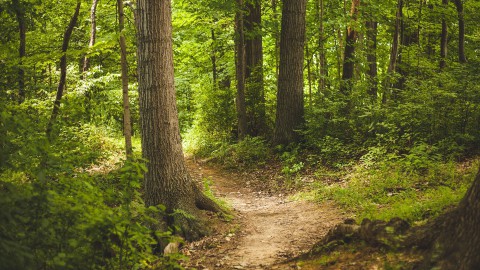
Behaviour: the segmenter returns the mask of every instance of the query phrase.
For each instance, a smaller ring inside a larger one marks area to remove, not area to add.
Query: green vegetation
[[[314,179],[305,195],[317,201],[332,200],[357,218],[389,219],[397,216],[413,222],[423,222],[458,202],[470,185],[479,162],[480,142],[480,27],[479,1],[422,1],[372,0],[358,6],[359,1],[278,1],[174,0],[172,4],[176,102],[183,145],[189,153],[218,163],[229,169],[260,171],[272,163],[289,187],[301,187],[303,177]],[[141,158],[140,125],[140,106],[137,80],[146,74],[138,74],[136,54],[139,42],[136,35],[134,10],[138,1],[128,1],[124,11],[126,48],[129,106],[123,104],[117,7],[114,1],[99,1],[95,15],[88,0],[8,0],[0,3],[0,156],[0,267],[11,269],[139,269],[169,267],[180,268],[178,254],[168,257],[161,255],[162,249],[174,237],[163,221],[168,214],[190,215],[182,212],[168,213],[163,206],[145,207],[144,175],[148,161]],[[298,100],[287,96],[286,109],[296,101],[295,119],[303,119],[291,127],[289,142],[277,146],[272,134],[283,133],[276,119],[279,84],[294,80],[281,72],[286,66],[281,64],[282,4],[305,3],[306,36],[304,45],[285,44],[305,54],[296,78],[303,87],[285,90],[300,94]],[[124,107],[130,107],[134,154],[127,159],[123,151]],[[81,4],[76,25],[71,25],[72,34],[66,48],[61,44],[77,3]],[[214,198],[207,178],[204,182],[207,197],[224,207],[228,206]],[[241,109],[240,83],[245,83],[243,89],[245,108]],[[169,124],[177,120],[155,117],[155,121]],[[95,21],[96,37],[89,29]],[[247,123],[244,131],[239,127],[242,119]],[[321,258],[318,264],[328,264],[328,258]],[[66,73],[65,84],[59,78]],[[58,108],[58,116],[51,112]]]

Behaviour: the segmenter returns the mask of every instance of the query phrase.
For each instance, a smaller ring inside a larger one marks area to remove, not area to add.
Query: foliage
[[[7,171],[3,173],[0,185],[1,194],[2,236],[0,263],[8,269],[28,269],[33,268],[56,269],[144,269],[156,264],[162,264],[161,259],[154,255],[152,250],[157,244],[157,239],[165,238],[167,242],[170,237],[169,232],[155,231],[164,207],[145,207],[139,189],[145,168],[142,160],[125,162],[117,172],[106,175],[90,175],[86,173],[68,174],[53,174],[48,171],[39,170],[35,176]]]
[[[445,208],[458,202],[463,196],[469,186],[475,174],[478,164],[469,164],[466,169],[451,162],[445,163],[425,157],[423,153],[418,157],[418,148],[414,149],[404,157],[396,157],[386,161],[379,161],[372,163],[372,158],[380,149],[374,148],[371,152],[364,156],[362,164],[355,166],[352,172],[341,177],[342,181],[327,185],[320,183],[316,184],[315,197],[319,200],[332,199],[345,209],[351,212],[360,220],[364,218],[388,220],[394,217],[399,217],[411,221],[421,221],[441,213]]]
[[[228,168],[255,168],[264,165],[269,154],[269,150],[265,142],[265,140],[260,137],[247,137],[242,140],[236,143],[230,144],[223,144],[221,145],[211,153],[211,156],[218,162],[224,165]]]

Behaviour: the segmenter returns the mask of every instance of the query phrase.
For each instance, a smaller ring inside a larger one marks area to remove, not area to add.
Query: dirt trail
[[[343,220],[343,216],[338,209],[327,203],[321,205],[303,201],[293,201],[281,194],[272,195],[255,189],[253,181],[235,174],[218,171],[205,165],[200,165],[191,160],[187,161],[191,174],[197,179],[208,178],[212,180],[212,189],[216,196],[228,202],[235,210],[235,220],[228,230],[210,239],[192,243],[187,251],[191,258],[190,266],[199,269],[290,269],[287,265],[281,263],[286,260],[307,251],[336,224]]]

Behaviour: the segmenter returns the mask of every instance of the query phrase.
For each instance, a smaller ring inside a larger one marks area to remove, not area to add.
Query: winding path
[[[192,243],[187,252],[191,257],[190,267],[194,267],[198,269],[292,269],[281,262],[307,251],[336,224],[342,222],[343,216],[338,209],[328,203],[318,204],[305,201],[294,201],[280,194],[273,195],[257,190],[249,184],[253,181],[239,175],[216,170],[207,165],[194,163],[191,159],[186,161],[193,177],[197,179],[209,178],[212,182],[212,186],[215,196],[222,198],[230,204],[235,211],[235,220],[228,230],[217,235],[206,247],[200,248],[205,242]]]

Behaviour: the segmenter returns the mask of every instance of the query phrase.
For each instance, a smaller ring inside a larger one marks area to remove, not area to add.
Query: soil
[[[187,159],[187,164],[191,174],[195,179],[199,180],[207,178],[211,181],[211,188],[215,196],[227,202],[233,210],[233,220],[214,223],[216,233],[199,241],[186,244],[182,251],[191,259],[183,265],[188,269],[297,269],[297,263],[288,261],[292,258],[306,252],[327,233],[329,229],[342,222],[345,218],[341,211],[332,204],[327,202],[321,204],[305,201],[295,200],[280,190],[273,190],[260,179],[253,176],[259,173],[242,174],[229,172],[217,169],[210,165]]]

